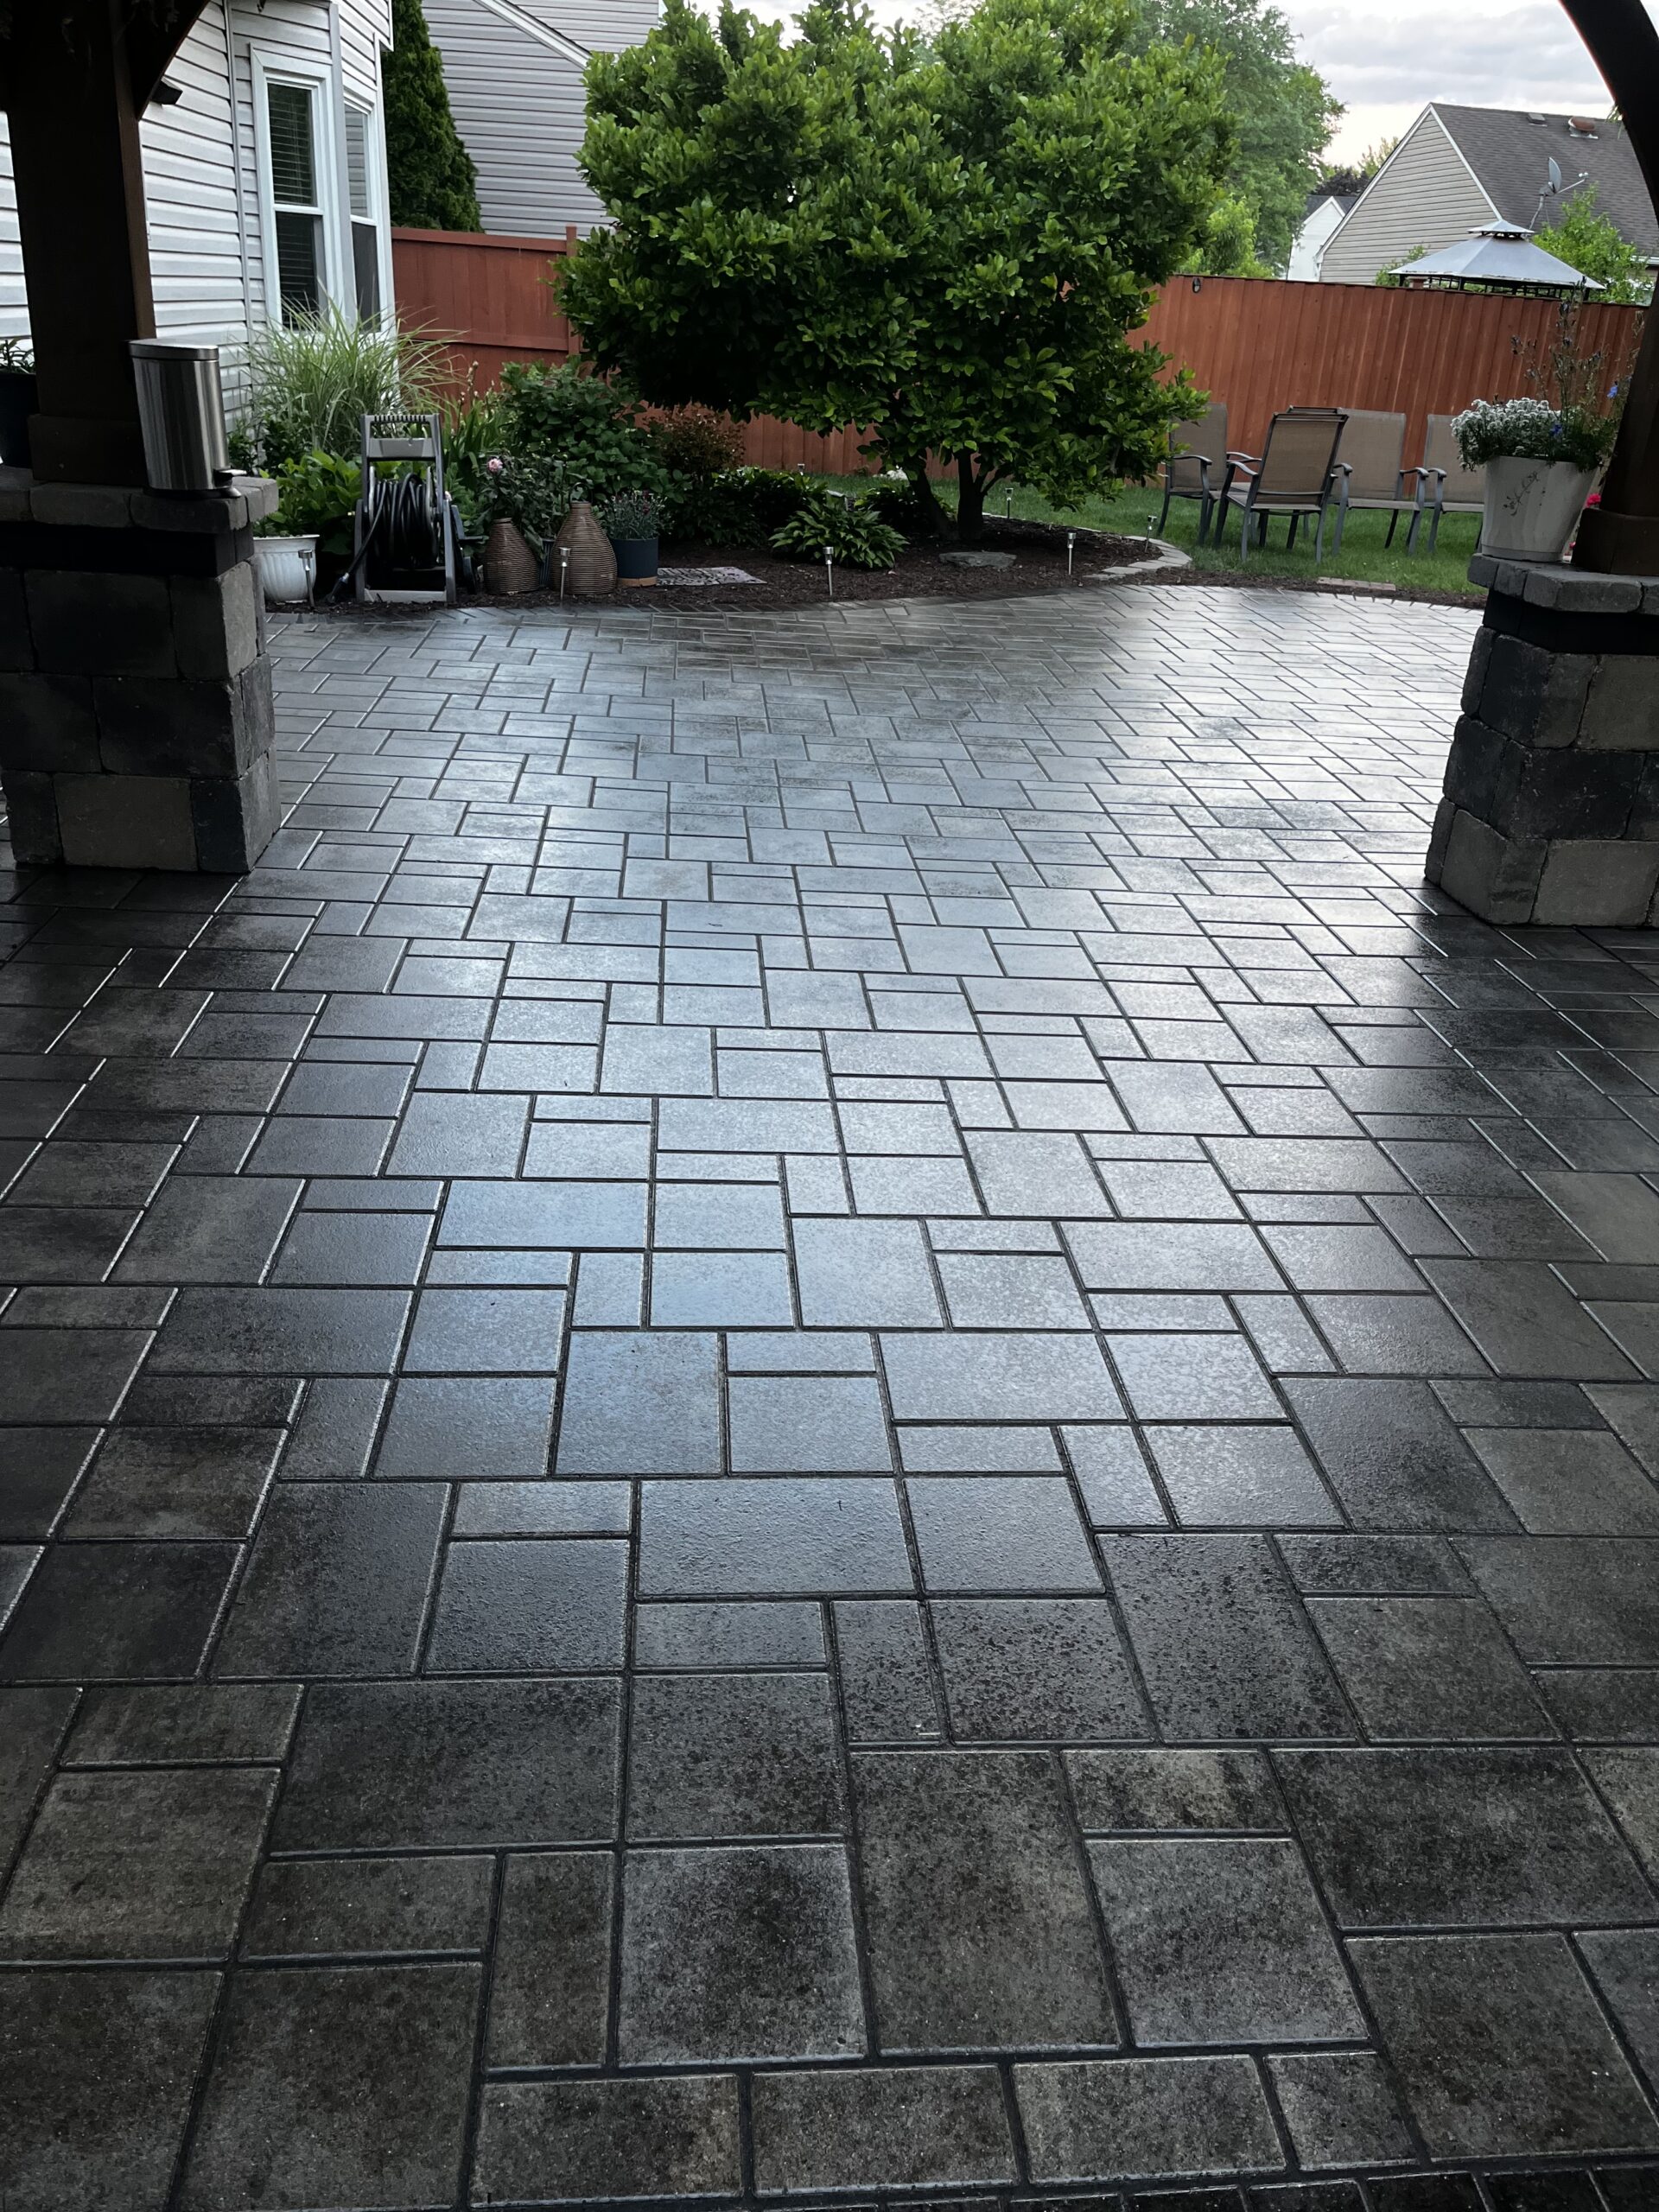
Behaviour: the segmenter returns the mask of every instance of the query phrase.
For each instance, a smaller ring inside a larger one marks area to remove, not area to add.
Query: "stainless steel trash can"
[[[217,347],[142,340],[129,341],[134,365],[149,487],[155,492],[191,494],[210,493],[229,477],[229,461]]]

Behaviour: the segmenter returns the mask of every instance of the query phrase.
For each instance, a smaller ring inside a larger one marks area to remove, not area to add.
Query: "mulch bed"
[[[939,560],[940,545],[907,545],[890,571],[866,571],[835,566],[834,601],[847,603],[933,597],[955,600],[1086,588],[1090,580],[1148,557],[1144,540],[1077,529],[1072,575],[1067,576],[1067,527],[1039,522],[988,520],[983,543],[987,550],[1014,552],[1017,565],[1011,569],[963,569]],[[753,584],[617,588],[610,602],[588,600],[582,604],[631,603],[658,610],[760,609],[822,606],[829,596],[823,565],[783,560],[768,549],[677,543],[662,549],[664,568],[740,567],[758,580]],[[556,590],[504,598],[479,594],[467,603],[526,608],[558,604]]]

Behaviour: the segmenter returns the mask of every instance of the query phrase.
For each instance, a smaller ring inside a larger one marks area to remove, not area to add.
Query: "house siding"
[[[555,236],[572,224],[584,233],[605,219],[602,207],[581,176],[577,159],[585,130],[585,91],[579,65],[478,0],[425,0],[429,29],[442,54],[452,113],[478,173],[478,192],[484,231],[504,235]],[[560,33],[587,51],[617,50],[640,41],[659,18],[656,0],[511,0],[518,13]]]
[[[158,335],[221,346],[226,400],[234,410],[244,385],[240,356],[252,328],[267,318],[262,197],[254,113],[254,51],[273,67],[289,65],[326,73],[335,90],[373,109],[380,129],[379,53],[391,38],[390,0],[210,0],[167,73],[182,96],[172,107],[152,106],[141,120],[152,282]],[[28,320],[8,138],[0,116],[0,334],[25,335]],[[390,231],[382,205],[383,261],[389,296]]]
[[[1319,270],[1319,281],[1369,283],[1382,270],[1409,258],[1414,251],[1433,250],[1463,239],[1471,230],[1495,219],[1495,210],[1431,107],[1423,114],[1325,247]]]

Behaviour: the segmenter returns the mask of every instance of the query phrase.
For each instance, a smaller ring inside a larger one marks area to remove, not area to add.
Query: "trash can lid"
[[[172,342],[160,340],[136,340],[129,341],[130,354],[136,359],[217,360],[220,350],[218,346]]]

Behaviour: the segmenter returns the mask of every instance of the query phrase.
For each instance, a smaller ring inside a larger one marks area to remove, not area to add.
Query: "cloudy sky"
[[[1299,34],[1306,58],[1322,72],[1348,110],[1332,146],[1336,157],[1356,156],[1383,137],[1398,134],[1428,101],[1440,98],[1472,105],[1605,113],[1609,97],[1557,0],[1460,0],[1450,10],[1444,0],[1278,0]],[[872,0],[878,14],[889,20],[921,12],[916,0]],[[781,18],[797,12],[791,0],[746,0],[757,12]]]

